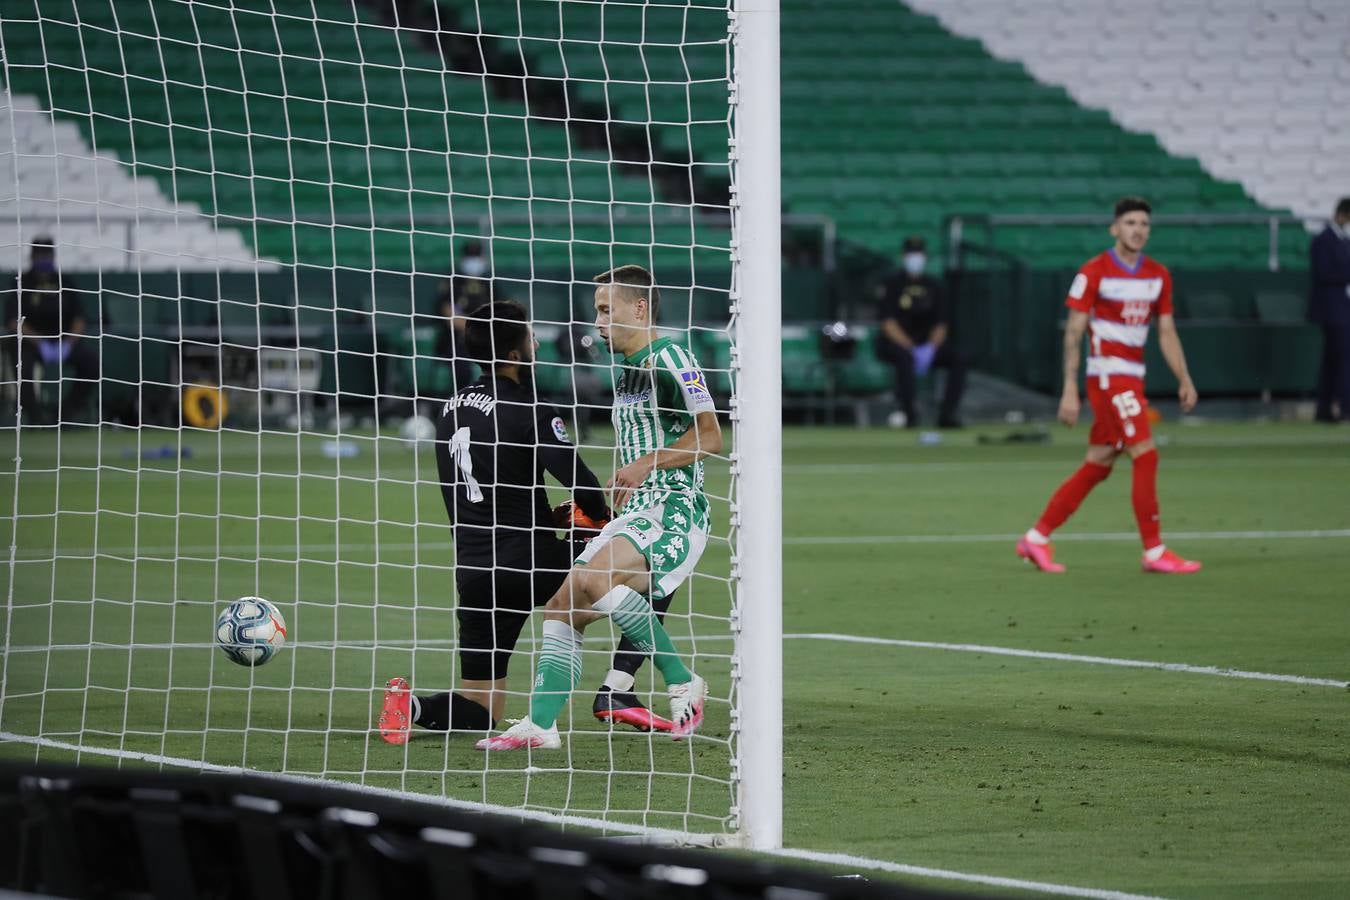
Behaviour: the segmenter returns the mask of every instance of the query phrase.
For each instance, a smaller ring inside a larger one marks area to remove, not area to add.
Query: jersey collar
[[[1117,254],[1113,246],[1108,251],[1109,255],[1116,265],[1124,271],[1132,275],[1136,275],[1141,269],[1145,260],[1145,255],[1141,252],[1137,261],[1136,265],[1132,267],[1126,264]]]
[[[638,367],[651,356],[658,352],[671,342],[671,338],[659,337],[654,340],[630,356],[626,356],[623,360],[624,366]]]

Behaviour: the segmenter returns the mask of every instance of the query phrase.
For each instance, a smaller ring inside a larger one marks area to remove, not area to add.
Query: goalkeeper
[[[555,594],[566,578],[573,559],[571,543],[558,539],[544,486],[545,470],[572,492],[576,504],[588,517],[601,522],[609,517],[599,480],[575,451],[558,411],[535,397],[532,373],[536,344],[524,308],[511,300],[482,305],[471,313],[464,330],[467,356],[484,364],[485,374],[444,403],[437,426],[436,455],[445,508],[454,527],[460,674],[460,690],[413,697],[408,680],[398,676],[389,680],[377,726],[384,741],[405,744],[412,724],[435,731],[490,731],[504,711],[507,666],[529,612]]]
[[[588,545],[559,591],[546,603],[543,637],[528,717],[500,735],[477,742],[484,750],[555,749],[562,745],[555,722],[581,675],[582,630],[591,622],[608,615],[631,642],[652,660],[669,688],[672,734],[677,738],[692,733],[702,721],[706,684],[684,664],[653,608],[691,574],[706,544],[710,511],[703,490],[703,459],[722,450],[722,437],[714,405],[700,367],[688,351],[655,331],[660,295],[649,272],[631,264],[596,276],[596,326],[611,351],[624,356],[617,370],[613,414],[620,467],[609,482],[616,516]]]

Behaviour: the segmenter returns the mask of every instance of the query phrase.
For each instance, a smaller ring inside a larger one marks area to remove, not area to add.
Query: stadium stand
[[[841,233],[884,253],[893,253],[905,233],[923,234],[932,246],[945,213],[1101,213],[1122,193],[1152,196],[1159,213],[1259,213],[1266,211],[1236,184],[1209,176],[1194,159],[1168,153],[1152,136],[1123,129],[1104,111],[1078,104],[1062,87],[1039,83],[1017,62],[992,58],[978,41],[950,33],[938,19],[887,0],[785,0],[783,24],[783,140],[784,196],[792,210],[828,210],[839,219]],[[1155,236],[1159,255],[1185,256],[1198,264],[1264,265],[1268,239],[1264,226],[1171,227]],[[1100,248],[1101,235],[1080,225],[1000,230],[1000,246],[1038,265],[1074,265]],[[1020,17],[984,8],[987,21],[1005,23]],[[1289,248],[1305,239],[1291,232]]]
[[[89,144],[102,153],[115,153],[130,173],[154,179],[177,203],[195,203],[220,225],[240,229],[261,255],[289,264],[387,271],[445,271],[454,238],[487,237],[497,271],[581,270],[590,273],[609,266],[611,246],[658,244],[649,262],[688,269],[697,231],[690,216],[654,211],[651,178],[626,172],[602,147],[576,147],[563,120],[532,114],[524,103],[498,95],[484,75],[451,71],[412,31],[391,29],[360,5],[328,8],[316,23],[308,2],[247,0],[227,8],[139,2],[25,0],[6,22],[6,46],[19,49],[7,63],[12,89],[36,95],[58,118],[76,122]]]
[[[57,158],[93,160],[103,191],[140,191],[140,206],[177,210],[177,222],[145,223],[136,241],[169,269],[205,253],[248,268],[252,252],[281,266],[282,278],[251,286],[266,318],[371,314],[383,348],[398,358],[430,352],[430,328],[405,328],[408,312],[428,312],[432,277],[449,269],[459,241],[483,237],[500,276],[542,322],[564,322],[579,308],[576,282],[638,251],[666,283],[669,320],[711,324],[725,315],[714,288],[724,284],[728,267],[717,206],[726,202],[725,20],[670,6],[565,3],[557,16],[524,16],[520,5],[428,0],[327,9],[319,22],[302,0],[239,0],[232,7],[99,0],[19,0],[5,24],[10,86],[55,116],[11,116],[21,148],[70,147]],[[1119,194],[1143,193],[1161,213],[1279,215],[1225,176],[1242,173],[1190,157],[1176,135],[1218,125],[1227,130],[1204,138],[1235,164],[1293,173],[1295,133],[1314,147],[1332,146],[1346,127],[1326,114],[1347,79],[1317,78],[1318,90],[1258,77],[1286,38],[1325,75],[1331,43],[1309,22],[1341,22],[1339,7],[1312,0],[1247,0],[1271,22],[1230,28],[1194,0],[1157,12],[1160,22],[1190,22],[1219,47],[1243,48],[1252,70],[1234,78],[1220,49],[1188,56],[1187,29],[1150,25],[1146,73],[1120,96],[1159,95],[1168,78],[1185,102],[1156,123],[1157,138],[1102,104],[1101,82],[1120,68],[1086,66],[1083,52],[1108,59],[1126,26],[1116,17],[1089,41],[1055,0],[1017,0],[1014,15],[988,13],[988,1],[782,0],[783,196],[786,211],[833,217],[844,249],[873,267],[891,257],[906,234],[921,234],[938,250],[944,216],[1004,214],[1101,216]],[[1263,224],[1170,225],[1157,231],[1149,251],[1177,266],[1216,271],[1266,268],[1269,230]],[[998,227],[997,247],[1059,286],[1066,270],[1102,248],[1100,228],[1061,224]],[[813,325],[784,349],[811,362],[794,368],[788,396],[873,395],[886,387],[863,327],[855,364],[821,362]],[[1297,331],[1288,283],[1278,304],[1231,286],[1192,296],[1179,290],[1179,314],[1205,322],[1238,321]],[[784,318],[811,324],[859,308],[860,289],[808,267],[784,280]],[[207,280],[110,290],[105,276],[104,298],[132,302],[139,295],[231,301],[234,288]],[[1304,266],[1306,235],[1285,227],[1278,250],[1284,268]],[[124,258],[105,251],[62,260],[72,268],[121,268]],[[1041,314],[1018,317],[1026,355],[1040,354]],[[439,384],[438,368],[424,360],[404,366],[406,384]],[[1267,117],[1286,133],[1258,140],[1260,95],[1281,102]],[[990,368],[1029,385],[1042,381],[1024,361]],[[1061,88],[1074,69],[1046,48],[1057,48],[1090,76]],[[981,353],[986,367],[999,357],[995,334]],[[1210,113],[1200,97],[1238,99]],[[40,182],[79,185],[83,176],[61,174]],[[194,322],[161,303],[172,326]],[[125,207],[124,197],[108,193],[99,208]],[[715,354],[715,329],[694,334]],[[1288,6],[1302,11],[1289,22],[1270,11]],[[1008,290],[992,287],[988,302],[1002,302]],[[1297,174],[1332,171],[1318,161]],[[182,227],[187,212],[203,230]]]
[[[135,176],[112,155],[96,153],[73,122],[54,120],[33,95],[16,94],[0,89],[0,168],[17,174],[22,194],[0,198],[0,246],[17,248],[26,257],[26,248],[40,233],[53,237],[58,248],[58,258],[70,268],[153,271],[175,269],[272,268],[266,264],[257,267],[255,255],[235,229],[216,229],[196,204],[171,202],[152,178]]]
[[[1327,185],[1350,183],[1350,124],[1343,112],[1350,104],[1350,4],[1335,0],[1148,0],[1126,6],[1102,0],[909,0],[912,7],[932,13],[952,32],[979,40],[997,58],[1024,65],[1039,81],[1061,86],[1084,106],[1105,110],[1128,130],[1153,136],[1174,155],[1195,157],[1216,178],[1237,180],[1254,197],[1271,208],[1290,208],[1298,216],[1320,219],[1328,214]]]

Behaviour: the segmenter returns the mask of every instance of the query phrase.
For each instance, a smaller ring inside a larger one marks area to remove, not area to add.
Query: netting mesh
[[[487,758],[462,737],[427,736],[395,749],[370,732],[384,679],[406,673],[420,691],[455,688],[454,549],[431,450],[415,426],[475,373],[456,353],[451,315],[488,296],[523,302],[539,337],[538,392],[572,418],[601,481],[613,470],[612,366],[590,327],[592,275],[631,262],[651,268],[662,291],[662,329],[695,353],[723,410],[733,389],[727,293],[731,282],[728,140],[731,134],[729,3],[449,0],[356,3],[289,0],[14,0],[0,12],[3,88],[0,123],[0,266],[19,274],[6,296],[6,326],[26,336],[6,339],[1,381],[12,467],[0,476],[8,522],[0,756],[35,759],[120,759],[313,775],[489,803],[700,833],[734,829],[729,478],[724,464],[708,464],[714,528],[704,559],[671,608],[670,631],[713,686],[707,727],[691,742],[612,731],[591,720],[588,702],[618,638],[612,627],[590,629],[582,688],[559,724],[571,737],[554,756]],[[213,618],[229,599],[254,594],[272,599],[287,617],[291,642],[268,666],[250,670],[233,665],[212,646]],[[530,622],[511,667],[509,715],[523,715],[539,628]],[[36,237],[52,238],[55,273],[29,267]],[[637,676],[644,697],[661,685],[648,665]]]

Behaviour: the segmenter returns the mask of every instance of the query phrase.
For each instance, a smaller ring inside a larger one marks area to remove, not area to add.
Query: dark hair
[[[1340,198],[1336,206],[1335,215],[1340,216],[1350,216],[1350,196]]]
[[[469,314],[465,327],[465,348],[467,358],[484,365],[497,366],[517,364],[507,356],[512,351],[523,351],[529,335],[528,316],[523,306],[512,299],[483,303]]]
[[[1150,203],[1142,197],[1136,196],[1126,196],[1117,201],[1114,208],[1114,218],[1117,219],[1130,212],[1141,211],[1151,216],[1152,210]]]
[[[658,320],[660,302],[659,291],[650,272],[639,265],[623,265],[595,276],[594,281],[598,284],[613,284],[625,286],[630,289],[629,296],[635,300],[639,297],[647,297],[651,313],[651,324]]]

